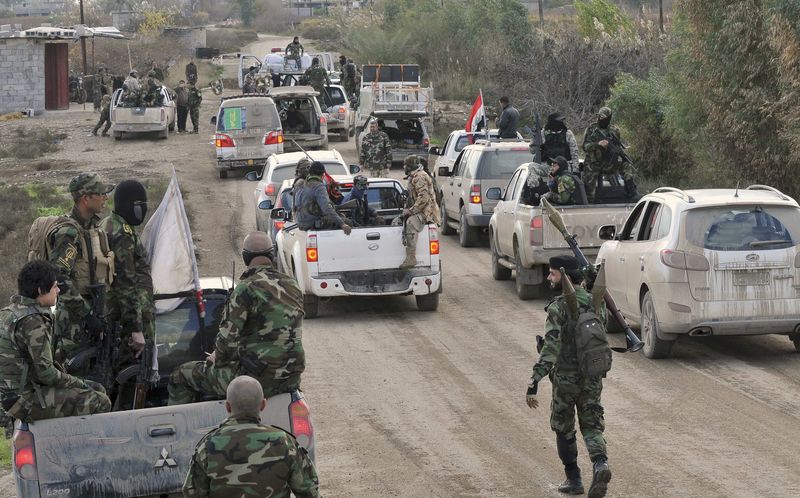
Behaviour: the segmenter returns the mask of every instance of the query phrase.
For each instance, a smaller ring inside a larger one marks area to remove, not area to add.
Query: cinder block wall
[[[44,112],[45,106],[44,48],[44,43],[40,40],[9,38],[0,38],[0,113],[24,111],[32,107],[37,114]]]

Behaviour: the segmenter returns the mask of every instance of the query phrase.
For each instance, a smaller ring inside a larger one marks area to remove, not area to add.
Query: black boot
[[[565,468],[566,480],[557,488],[560,492],[573,495],[584,494],[584,487],[582,482],[580,470],[577,464],[577,442],[574,434],[569,438],[562,434],[556,433],[558,454]]]
[[[635,183],[633,179],[624,179],[624,186],[625,192],[627,196],[630,200],[638,200],[640,197],[638,190]]]
[[[604,497],[607,491],[607,486],[610,481],[612,476],[607,460],[606,456],[602,455],[597,457],[593,458],[593,477],[588,496],[590,498],[600,498]]]

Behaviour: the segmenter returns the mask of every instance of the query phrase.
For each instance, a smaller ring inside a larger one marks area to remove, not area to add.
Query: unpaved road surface
[[[526,384],[534,358],[534,336],[543,330],[545,301],[518,302],[511,282],[492,281],[488,248],[461,249],[454,237],[444,237],[441,249],[444,271],[444,291],[438,312],[418,313],[412,297],[338,299],[323,304],[320,318],[305,322],[304,337],[308,365],[302,383],[317,426],[317,461],[323,493],[328,497],[394,497],[561,496],[555,488],[564,479],[549,424],[549,382],[540,387],[541,409],[532,412],[523,402]],[[742,338],[712,338],[681,341],[669,360],[651,361],[638,354],[615,355],[614,366],[604,385],[608,447],[613,477],[608,496],[645,497],[800,497],[800,462],[796,450],[800,413],[800,356],[784,336]],[[37,179],[65,183],[81,169],[98,171],[116,180],[132,177],[166,179],[174,166],[187,199],[203,275],[229,274],[232,260],[240,267],[238,249],[242,236],[254,228],[253,184],[239,178],[219,180],[214,169],[210,127],[204,124],[200,135],[171,135],[167,141],[147,138],[116,141],[86,136],[96,115],[75,108],[22,122],[0,124],[0,135],[19,123],[53,128],[70,133],[62,151],[47,157],[53,164],[52,170],[37,172],[2,161],[0,179],[9,183]],[[205,124],[216,109],[215,97],[206,93],[201,119]],[[352,141],[330,143],[354,163],[355,155]],[[590,465],[582,442],[579,461],[588,488]],[[15,496],[9,477],[0,480],[0,497]],[[288,41],[267,38],[261,43],[278,46]]]

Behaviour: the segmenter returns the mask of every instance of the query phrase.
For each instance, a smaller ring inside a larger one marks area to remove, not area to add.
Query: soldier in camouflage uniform
[[[587,129],[584,136],[583,147],[585,154],[585,162],[583,176],[587,197],[590,203],[595,201],[595,193],[600,175],[621,174],[624,179],[626,193],[631,197],[637,196],[636,187],[634,182],[632,165],[621,157],[619,150],[614,141],[621,143],[620,131],[616,126],[611,125],[612,111],[607,107],[602,107],[598,112],[598,121]]]
[[[294,195],[293,214],[300,230],[335,228],[341,228],[348,236],[351,232],[351,226],[336,212],[323,179],[326,173],[324,164],[314,161],[309,167],[307,177],[299,189],[295,186],[293,190]]]
[[[107,94],[102,96],[101,103],[101,115],[96,125],[92,131],[92,135],[97,136],[97,133],[101,126],[105,125],[102,132],[102,136],[104,137],[108,136],[108,131],[111,127],[110,114],[110,110],[111,96]]]
[[[265,232],[253,232],[244,239],[242,255],[248,269],[240,276],[240,281],[229,298],[214,350],[205,361],[185,363],[172,372],[168,388],[170,405],[188,403],[198,400],[204,395],[224,396],[229,383],[238,375],[251,375],[260,381],[266,397],[298,389],[305,366],[305,356],[301,338],[304,312],[303,295],[293,278],[275,270],[273,266],[275,255],[272,242]]]
[[[295,60],[295,70],[302,70],[302,57],[304,53],[304,49],[303,45],[299,41],[299,37],[295,36],[292,43],[288,44],[285,50],[285,58],[284,56],[285,64],[289,60]]]
[[[325,97],[326,93],[325,85],[331,85],[331,81],[325,68],[321,65],[318,57],[314,57],[312,61],[312,66],[306,71],[305,75],[308,79],[310,85],[320,94],[316,97],[322,110],[328,107],[325,102]]]
[[[189,91],[188,100],[189,113],[193,128],[192,133],[199,133],[199,118],[200,108],[202,101],[202,94],[195,84],[189,83],[188,88]]]
[[[103,95],[110,94],[110,78],[105,67],[101,64],[99,64],[97,73],[94,76],[92,81],[94,110],[98,112],[101,108],[101,99]]]
[[[369,122],[369,131],[361,141],[359,159],[363,169],[369,170],[371,177],[388,177],[392,159],[391,147],[391,143],[387,134],[379,129],[378,122],[374,119]]]
[[[56,358],[63,362],[80,351],[95,345],[105,327],[105,322],[92,312],[89,284],[108,284],[113,278],[113,255],[109,250],[106,235],[99,227],[100,219],[99,215],[105,208],[108,195],[113,189],[114,185],[104,183],[97,174],[82,173],[71,180],[68,188],[74,200],[74,206],[65,223],[58,224],[47,236],[49,249],[48,259],[59,269],[59,285],[63,288],[56,309],[55,327],[56,343]],[[95,282],[91,282],[91,273],[95,273]]]
[[[547,195],[547,199],[553,204],[568,205],[575,204],[573,197],[576,189],[576,184],[575,180],[569,173],[569,164],[565,157],[559,156],[550,160],[551,164],[548,186],[550,191]]]
[[[406,257],[400,266],[400,270],[416,266],[416,249],[418,234],[427,224],[432,223],[437,225],[441,223],[440,211],[436,202],[436,197],[431,177],[424,169],[422,162],[418,156],[413,155],[407,157],[404,161],[404,170],[408,178],[408,189],[411,207],[402,210],[405,217],[404,230],[404,241],[406,253]]]
[[[147,196],[145,187],[139,182],[134,180],[126,180],[117,185],[114,192],[114,212],[102,221],[101,226],[107,235],[110,247],[114,254],[115,277],[108,294],[107,303],[109,320],[121,326],[119,359],[114,368],[115,373],[135,363],[137,358],[145,347],[145,341],[153,341],[155,334],[155,309],[153,299],[153,286],[147,253],[134,228],[143,222],[147,212]]]
[[[198,442],[183,487],[183,497],[289,498],[290,493],[299,498],[313,498],[320,497],[317,472],[305,449],[301,447],[293,436],[282,429],[260,424],[260,413],[267,406],[258,382],[250,376],[239,376],[228,385],[225,406],[229,416],[219,427],[211,431]]]
[[[549,376],[553,387],[550,424],[556,435],[558,454],[565,468],[566,480],[558,489],[566,494],[583,494],[584,490],[577,461],[577,446],[575,426],[575,416],[576,408],[581,432],[593,464],[593,479],[589,492],[589,498],[599,498],[605,495],[611,473],[607,461],[606,442],[603,435],[604,428],[603,407],[601,403],[602,377],[586,378],[580,373],[575,342],[575,329],[568,322],[568,307],[564,295],[559,295],[546,307],[547,315],[544,340],[539,359],[533,367],[533,374],[528,385],[526,401],[530,408],[537,408],[539,403],[537,398],[538,384],[544,377]],[[578,285],[583,279],[577,259],[573,257],[555,257],[550,259],[550,272],[547,278],[554,290],[560,291],[562,287],[560,268],[564,268],[569,278],[576,288],[577,303],[580,309],[592,309],[592,295]],[[606,322],[605,307],[601,307],[600,320]]]
[[[25,264],[18,277],[18,290],[20,294],[11,299],[13,303],[0,311],[0,400],[5,411],[11,416],[26,422],[44,419],[90,414],[110,411],[111,404],[102,387],[66,373],[53,361],[53,323],[50,307],[56,304],[59,288],[57,284],[58,269],[46,261],[37,260]]]

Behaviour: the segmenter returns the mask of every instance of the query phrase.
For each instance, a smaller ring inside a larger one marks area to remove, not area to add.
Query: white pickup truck
[[[438,226],[428,224],[419,234],[416,251],[417,265],[409,269],[398,269],[405,258],[405,248],[402,243],[403,227],[388,224],[390,219],[399,217],[404,190],[400,182],[391,178],[370,179],[367,193],[369,206],[384,218],[384,224],[356,225],[348,236],[340,229],[314,230],[303,231],[293,222],[287,222],[276,238],[280,267],[295,278],[305,297],[305,318],[318,316],[320,297],[403,295],[415,295],[418,310],[433,311],[437,309],[441,287],[441,267],[439,257]],[[284,209],[275,209],[272,216],[283,218]]]
[[[550,258],[554,256],[573,255],[562,235],[550,222],[539,203],[539,199],[528,185],[527,178],[532,172],[534,163],[527,163],[518,167],[504,190],[496,187],[488,189],[485,195],[488,199],[497,200],[489,225],[492,277],[497,280],[509,280],[512,271],[516,271],[516,289],[519,299],[526,300],[541,297],[546,289],[546,276]],[[591,261],[597,254],[603,242],[598,236],[599,228],[605,225],[615,225],[619,231],[634,204],[589,204],[585,205],[553,205],[561,212],[568,230],[575,235],[585,256]]]
[[[22,498],[65,497],[179,497],[197,441],[227,417],[223,401],[207,401],[167,407],[167,385],[171,371],[184,362],[205,358],[204,352],[213,350],[225,301],[232,285],[230,278],[202,278],[200,284],[204,287],[202,303],[196,301],[193,291],[186,293],[184,302],[175,310],[156,316],[156,327],[160,380],[158,386],[148,392],[145,408],[100,414],[43,420],[29,423],[16,422],[13,440],[12,458],[18,496]],[[301,391],[270,396],[261,417],[263,423],[278,426],[294,434],[314,459],[314,428],[309,409]],[[130,368],[120,373],[122,377]]]
[[[163,105],[154,107],[132,107],[127,105],[122,98],[123,89],[117,89],[112,96],[110,112],[110,118],[112,125],[112,132],[115,139],[120,140],[125,133],[144,133],[157,132],[161,138],[168,139],[169,132],[174,130],[176,119],[176,106],[167,87],[162,87],[161,91],[163,99]]]

